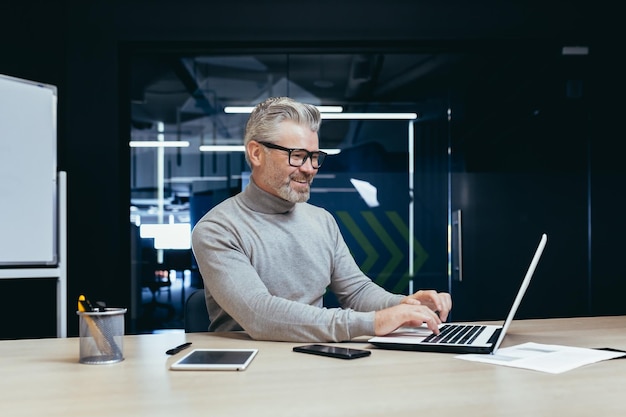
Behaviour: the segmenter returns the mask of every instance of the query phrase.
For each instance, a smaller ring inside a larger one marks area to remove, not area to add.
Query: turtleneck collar
[[[242,193],[242,202],[249,208],[254,211],[267,214],[283,214],[294,210],[296,203],[293,203],[271,194],[258,187],[251,176],[250,181]]]

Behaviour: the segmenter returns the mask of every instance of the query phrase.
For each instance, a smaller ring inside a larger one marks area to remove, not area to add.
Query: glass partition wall
[[[212,51],[199,53],[141,52],[131,58],[131,197],[130,220],[133,239],[133,278],[137,292],[139,331],[182,327],[183,301],[190,291],[203,285],[189,247],[189,232],[197,220],[214,205],[240,191],[247,182],[248,169],[243,154],[243,132],[250,108],[269,96],[287,96],[322,107],[323,116],[319,147],[330,153],[313,184],[310,202],[328,209],[336,219],[360,268],[388,290],[403,293],[423,287],[456,292],[459,301],[456,320],[498,317],[499,310],[484,312],[472,308],[469,294],[481,291],[486,279],[472,279],[472,260],[458,256],[463,249],[474,257],[502,247],[501,239],[521,228],[526,235],[535,230],[509,220],[527,215],[531,202],[520,201],[496,222],[474,209],[491,201],[494,207],[506,206],[511,199],[496,188],[488,197],[477,192],[493,182],[514,178],[527,186],[543,184],[547,174],[567,171],[577,183],[586,170],[579,151],[586,139],[580,115],[584,110],[580,59],[549,47],[507,52],[486,50],[378,52],[310,52],[250,53]],[[565,144],[554,135],[565,125],[570,140],[567,150],[558,148]],[[568,163],[556,160],[561,151],[573,156]],[[459,243],[460,213],[463,217],[464,243]],[[483,230],[489,230],[489,240],[480,240]],[[578,204],[577,190],[570,197]],[[544,136],[539,126],[549,127]],[[515,281],[502,286],[515,288]],[[329,294],[327,305],[335,305]],[[480,267],[481,276],[490,274]]]

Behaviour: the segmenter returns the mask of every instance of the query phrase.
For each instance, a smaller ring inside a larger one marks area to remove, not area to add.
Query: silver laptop
[[[412,328],[403,327],[388,335],[370,338],[369,342],[378,347],[389,349],[417,351],[422,351],[452,353],[495,353],[502,342],[527,289],[547,242],[547,235],[543,234],[513,304],[503,325],[484,325],[473,323],[445,323],[440,326],[440,334],[436,335],[426,327]]]

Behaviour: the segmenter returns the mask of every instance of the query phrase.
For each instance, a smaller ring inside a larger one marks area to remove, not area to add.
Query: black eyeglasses
[[[261,141],[257,142],[268,148],[288,152],[289,165],[295,167],[301,167],[310,158],[312,166],[315,170],[320,168],[327,154],[322,151],[317,151],[311,152],[305,149],[297,148],[287,148],[269,142]]]

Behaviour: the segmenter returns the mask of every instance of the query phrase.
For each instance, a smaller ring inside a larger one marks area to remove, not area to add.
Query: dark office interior
[[[129,222],[133,179],[129,142],[131,129],[140,125],[131,108],[136,94],[144,94],[167,70],[179,75],[183,58],[226,55],[288,57],[287,75],[315,65],[305,59],[299,68],[296,57],[327,57],[341,91],[319,96],[324,104],[340,104],[357,111],[366,103],[417,111],[416,134],[431,141],[416,145],[414,196],[416,229],[429,256],[415,279],[416,286],[453,291],[456,318],[467,320],[498,319],[507,308],[542,232],[547,232],[550,241],[520,314],[524,317],[562,317],[625,314],[626,275],[621,267],[626,229],[620,211],[626,202],[623,187],[626,171],[621,156],[623,133],[621,109],[624,86],[616,12],[588,2],[402,1],[285,2],[231,1],[7,1],[0,6],[0,73],[58,86],[58,168],[68,174],[68,334],[77,336],[76,299],[82,293],[113,306],[135,306],[138,288],[132,277],[138,246]],[[54,336],[54,321],[22,314],[25,295],[39,311],[55,311],[54,287],[39,280],[0,280],[0,311],[12,320],[0,328],[0,338]],[[406,149],[382,149],[390,158],[380,160],[381,150],[370,142],[354,142],[327,168],[337,173],[382,171],[406,177]],[[448,271],[447,247],[449,216],[458,209],[464,213],[464,276],[462,282]],[[349,65],[333,68],[333,58],[362,56],[377,83],[351,84]],[[347,130],[329,128],[325,145],[341,146]],[[173,252],[171,265],[193,269],[192,260],[180,260]],[[416,60],[410,71],[395,71],[406,57]],[[142,331],[129,313],[127,331]],[[193,81],[180,76],[179,83],[188,86]]]

